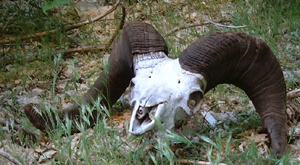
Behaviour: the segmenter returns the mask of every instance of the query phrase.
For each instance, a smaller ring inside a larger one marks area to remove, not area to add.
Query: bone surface
[[[201,74],[196,74],[185,70],[181,68],[178,59],[172,59],[168,57],[162,52],[155,53],[151,53],[139,55],[134,58],[134,71],[136,76],[131,80],[131,94],[132,98],[131,103],[134,107],[130,123],[129,131],[134,134],[141,134],[156,128],[155,118],[161,122],[164,129],[173,129],[178,123],[179,125],[190,115],[192,115],[192,108],[199,102],[203,95],[203,91],[205,88],[206,81]],[[192,100],[195,98],[189,96],[195,92],[199,95],[197,100]],[[189,102],[195,102],[191,106]]]

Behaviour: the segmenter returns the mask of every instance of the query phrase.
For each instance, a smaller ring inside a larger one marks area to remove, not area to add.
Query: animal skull
[[[162,52],[158,52],[154,53],[151,53],[139,55],[134,58],[134,66],[135,76],[131,81],[131,96],[132,98],[131,103],[134,107],[130,123],[129,131],[134,134],[141,134],[156,128],[155,119],[160,120],[164,129],[172,129],[176,126],[180,126],[186,118],[193,113],[193,110],[203,97],[203,91],[205,88],[206,82],[204,78],[201,74],[196,74],[185,70],[181,68],[178,59],[172,59],[168,57]]]
[[[138,134],[143,133],[154,128],[156,123],[152,119],[159,119],[165,128],[171,129],[177,124],[198,109],[199,105],[199,101],[203,94],[219,84],[227,83],[235,85],[241,88],[251,100],[262,120],[263,126],[267,129],[273,148],[272,154],[282,154],[286,151],[287,141],[286,92],[286,87],[280,65],[271,49],[268,47],[267,43],[261,40],[244,33],[234,32],[218,32],[199,39],[189,45],[181,54],[178,61],[170,59],[164,55],[168,53],[168,47],[162,36],[158,33],[154,27],[146,23],[138,21],[132,21],[123,27],[119,37],[114,40],[113,46],[109,60],[109,69],[101,73],[93,85],[83,96],[81,100],[81,104],[93,104],[93,101],[101,94],[108,99],[102,99],[101,104],[107,106],[113,105],[127,88],[131,80],[132,96],[132,104],[134,104],[134,110],[130,125],[130,132]],[[56,123],[56,119],[46,114],[42,114],[35,109],[33,104],[29,104],[24,107],[24,111],[31,123],[42,131],[46,131],[47,127],[52,128],[52,125]],[[75,122],[81,122],[80,113],[80,104],[75,104],[71,106],[57,111],[59,118],[67,116]],[[90,119],[90,126],[93,126],[97,120],[94,120],[98,114],[97,110]],[[78,132],[78,128],[73,128],[72,133]],[[216,123],[213,119],[209,123]],[[211,118],[209,114],[207,120]]]

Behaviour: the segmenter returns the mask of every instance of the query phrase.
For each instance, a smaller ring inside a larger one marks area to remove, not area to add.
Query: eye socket
[[[196,92],[192,92],[189,96],[189,98],[187,102],[188,107],[192,109],[196,107],[196,106],[200,101],[203,97],[203,93],[200,91],[194,91]]]

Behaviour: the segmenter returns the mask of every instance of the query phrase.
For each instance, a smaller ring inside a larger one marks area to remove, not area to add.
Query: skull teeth
[[[155,125],[154,119],[156,118],[160,120],[159,112],[161,104],[155,104],[157,105],[147,107],[139,105],[135,105],[136,109],[135,107],[133,114],[131,118],[131,122],[129,127],[129,131],[134,134],[141,134],[150,130],[154,129]]]
[[[157,106],[149,107],[142,107],[140,106],[137,111],[136,116],[136,118],[140,120],[144,120],[144,122],[148,122],[153,120],[152,116],[156,116],[155,115],[157,108]]]
[[[137,119],[141,119],[145,117],[145,115],[149,112],[147,112],[146,108],[142,107],[139,107],[136,114]]]

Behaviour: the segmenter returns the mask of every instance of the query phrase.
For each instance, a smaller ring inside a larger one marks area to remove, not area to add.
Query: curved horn
[[[151,25],[138,21],[134,21],[124,26],[119,38],[114,40],[113,47],[111,54],[109,58],[109,71],[107,72],[103,71],[93,85],[86,94],[82,97],[82,103],[86,104],[90,104],[98,97],[101,92],[105,99],[102,99],[102,104],[109,107],[115,103],[126,89],[129,85],[130,81],[134,76],[133,65],[133,56],[140,54],[144,54],[152,52],[163,52],[168,55],[168,50],[167,45],[162,37]],[[24,110],[26,115],[34,126],[43,131],[45,131],[47,125],[52,129],[56,123],[55,118],[50,119],[50,117],[45,115],[41,116],[34,108],[34,104],[29,104],[24,107]],[[68,108],[59,110],[58,111],[59,117],[63,119],[66,114],[71,120],[76,120],[79,114],[80,114],[79,110],[80,106],[76,104]],[[99,112],[93,112],[94,120]],[[91,123],[94,124],[95,122],[91,117]],[[36,108],[38,109],[41,107],[37,104]],[[79,130],[71,130],[75,132]]]
[[[252,101],[257,111],[261,117],[264,127],[266,127],[271,141],[273,150],[272,153],[275,154],[284,152],[287,144],[287,130],[286,126],[287,120],[285,110],[286,112],[286,88],[282,71],[278,62],[275,56],[268,46],[264,41],[255,38],[243,33],[229,32],[225,33],[216,33],[198,40],[189,46],[178,59],[182,68],[195,73],[199,73],[205,77],[208,82],[204,91],[207,92],[212,88],[219,84],[226,83],[233,84],[245,91],[248,96]]]

